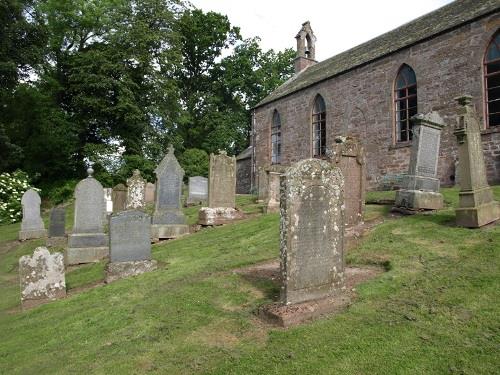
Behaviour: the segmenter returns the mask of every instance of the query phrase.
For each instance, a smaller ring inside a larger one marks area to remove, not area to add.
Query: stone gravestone
[[[154,214],[152,220],[152,237],[154,241],[161,239],[175,238],[182,235],[189,233],[189,227],[186,223],[186,219],[181,209],[181,198],[184,172],[174,155],[174,149],[171,144],[167,154],[155,170],[156,178],[157,176],[156,184],[155,205]]]
[[[344,179],[345,189],[344,193],[345,207],[345,223],[346,227],[350,228],[363,223],[363,219],[365,204],[366,168],[363,146],[356,138],[349,136],[340,136],[335,138],[335,149],[332,161],[340,168]]]
[[[269,183],[268,178],[268,174],[267,170],[263,167],[259,167],[257,172],[258,176],[258,187],[257,192],[258,196],[257,198],[257,202],[263,203],[264,202],[268,199],[268,187]]]
[[[135,169],[133,172],[133,176],[127,179],[127,187],[128,185],[127,198],[126,209],[140,209],[145,207],[145,199],[146,181],[143,179],[139,170]]]
[[[204,177],[198,176],[193,177],[189,177],[187,204],[200,204],[207,201],[208,197],[208,179]]]
[[[242,217],[241,213],[235,209],[236,173],[236,161],[235,157],[229,157],[225,151],[219,151],[219,155],[210,154],[210,160],[208,186],[208,207],[202,207],[199,212],[199,224],[204,225],[220,225]]]
[[[266,212],[269,213],[278,212],[280,205],[280,181],[281,173],[277,172],[269,171],[268,174],[268,190],[266,206]]]
[[[281,302],[286,305],[324,298],[331,296],[343,289],[344,285],[343,233],[344,229],[344,179],[339,168],[326,161],[318,159],[306,159],[295,164],[286,171],[281,180],[280,219],[280,242],[282,286],[281,291]]]
[[[66,209],[63,207],[53,207],[50,212],[50,216],[48,236],[47,240],[46,245],[50,247],[64,247],[66,244],[65,221]]]
[[[112,195],[113,208],[113,212],[117,212],[122,211],[126,209],[127,195],[127,187],[123,184],[120,183],[113,188]]]
[[[50,254],[46,247],[39,247],[35,249],[33,256],[22,256],[19,260],[19,268],[22,309],[30,308],[48,301],[55,300],[66,296],[64,258],[62,253],[58,253]]]
[[[104,193],[105,205],[106,215],[111,214],[113,211],[113,206],[112,195],[113,189],[111,188],[104,188]]]
[[[47,233],[40,213],[40,208],[41,200],[39,195],[35,189],[28,189],[23,195],[21,200],[22,208],[22,218],[21,229],[19,232],[19,240],[23,241],[24,240],[46,237]]]
[[[473,97],[467,96],[456,98],[461,107],[458,116],[456,128],[454,132],[457,138],[458,144],[458,152],[460,184],[459,201],[458,207],[455,211],[457,225],[465,227],[476,228],[495,221],[499,219],[499,204],[494,200],[492,191],[487,182],[481,137],[479,119],[471,103]]]
[[[88,177],[78,183],[75,189],[75,209],[74,224],[72,232],[69,236],[68,245],[66,252],[66,263],[70,265],[77,264],[95,262],[107,257],[109,253],[108,243],[108,239],[104,232],[104,218],[103,213],[105,209],[103,195],[103,187],[96,179],[92,177],[93,171],[90,167],[88,170]]]
[[[411,119],[413,122],[413,136],[411,153],[408,174],[405,176],[402,189],[398,190],[396,194],[395,207],[412,210],[433,210],[443,208],[443,196],[439,193],[440,183],[438,176],[438,165],[441,131],[444,126],[444,122],[436,112],[431,112],[425,115],[421,114],[416,115]]]
[[[114,214],[110,218],[109,230],[110,252],[110,261],[106,268],[106,282],[111,282],[120,278],[131,276],[154,270],[157,262],[151,259],[151,243],[150,239],[151,229],[151,217],[142,211],[134,210],[130,210]]]
[[[155,191],[155,185],[152,183],[148,182],[146,185],[145,200],[146,203],[154,203]]]

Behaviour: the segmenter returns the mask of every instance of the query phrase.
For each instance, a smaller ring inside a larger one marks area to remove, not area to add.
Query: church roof
[[[401,26],[393,30],[355,47],[309,67],[296,74],[256,105],[255,108],[271,102],[319,82],[341,74],[408,47],[489,14],[496,12],[500,9],[500,0],[457,0],[451,3]]]

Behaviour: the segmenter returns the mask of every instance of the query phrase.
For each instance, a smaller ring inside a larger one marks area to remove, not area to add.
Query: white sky
[[[255,36],[261,37],[261,47],[265,50],[269,49],[282,50],[288,47],[295,50],[296,46],[294,37],[300,29],[303,22],[310,20],[312,28],[317,38],[316,47],[316,59],[320,61],[364,42],[451,2],[451,0],[320,0],[279,0],[190,0],[193,5],[205,11],[211,10],[227,15],[234,26],[239,26],[243,37],[247,38]]]

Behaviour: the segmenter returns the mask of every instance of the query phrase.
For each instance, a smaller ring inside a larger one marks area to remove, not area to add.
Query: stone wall
[[[483,80],[482,62],[485,51],[500,22],[500,15],[496,14],[473,22],[350,71],[255,109],[255,168],[269,166],[271,159],[270,129],[273,111],[278,109],[282,123],[282,164],[287,165],[312,156],[311,109],[315,96],[320,93],[326,101],[327,148],[332,149],[336,136],[349,134],[360,138],[366,154],[367,188],[374,189],[378,187],[383,176],[389,174],[399,174],[407,171],[410,158],[410,144],[395,144],[393,101],[393,83],[400,67],[405,63],[411,66],[416,73],[418,89],[418,112],[425,113],[435,110],[444,119],[446,126],[442,134],[438,170],[439,177],[443,185],[452,185],[457,154],[456,140],[453,134],[458,107],[453,99],[465,93],[474,96],[474,104],[484,127]],[[482,138],[489,183],[500,182],[500,127],[482,130]]]

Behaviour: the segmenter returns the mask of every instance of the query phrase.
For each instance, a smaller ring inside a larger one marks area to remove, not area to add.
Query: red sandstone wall
[[[393,133],[393,83],[399,68],[404,63],[410,65],[416,73],[418,89],[418,112],[437,111],[447,123],[441,138],[439,172],[442,184],[447,185],[452,183],[450,178],[454,173],[454,162],[457,154],[453,132],[457,107],[454,98],[465,93],[473,95],[476,108],[483,122],[483,55],[491,37],[500,25],[500,15],[496,14],[472,23],[374,62],[368,65],[318,84],[259,108],[255,111],[256,151],[256,167],[270,165],[270,128],[273,109],[277,109],[280,113],[282,124],[282,163],[286,165],[311,156],[311,108],[315,95],[319,93],[324,97],[327,107],[327,147],[331,149],[335,136],[349,133],[360,137],[365,149],[367,164],[367,188],[377,188],[381,175],[406,172],[410,154],[409,144],[395,145]],[[500,182],[500,127],[484,130],[482,137],[489,182]]]

